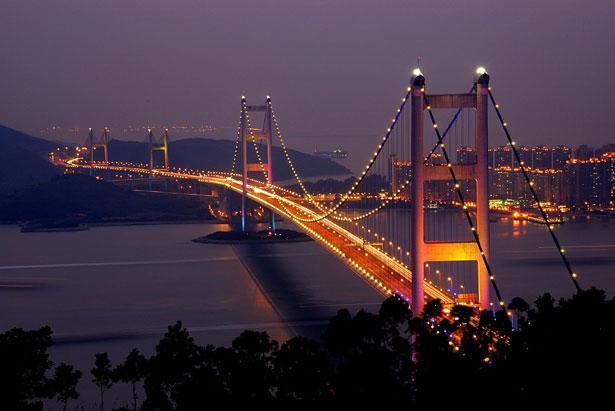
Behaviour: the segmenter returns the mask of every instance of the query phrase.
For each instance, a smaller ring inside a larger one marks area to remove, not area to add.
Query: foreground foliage
[[[548,293],[536,300],[533,308],[520,298],[512,299],[508,313],[477,312],[465,305],[444,309],[437,300],[428,303],[421,316],[413,316],[406,303],[394,297],[384,301],[377,315],[362,310],[354,315],[342,309],[330,321],[320,342],[297,336],[279,345],[264,332],[244,331],[227,347],[199,346],[180,322],[170,327],[148,359],[135,349],[118,366],[113,366],[106,353],[97,354],[90,375],[100,394],[100,408],[104,409],[105,394],[115,383],[129,384],[132,395],[123,409],[162,410],[188,410],[219,400],[251,401],[296,400],[323,401],[400,401],[422,405],[454,401],[468,401],[480,395],[481,400],[510,403],[599,401],[607,398],[612,380],[609,376],[615,364],[612,343],[615,332],[615,300],[607,300],[603,291],[590,289],[556,303]],[[50,328],[45,327],[35,331],[10,330],[0,335],[0,396],[3,408],[14,410],[41,410],[43,398],[55,398],[64,410],[68,401],[79,397],[76,387],[82,373],[65,363],[54,369],[47,352],[52,343]]]

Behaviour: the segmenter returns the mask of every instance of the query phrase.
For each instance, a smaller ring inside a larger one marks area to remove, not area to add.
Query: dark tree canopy
[[[440,301],[428,302],[422,315],[413,317],[408,304],[395,296],[384,301],[377,314],[361,310],[355,314],[341,309],[330,321],[323,334],[321,342],[302,337],[294,337],[280,344],[263,331],[243,331],[229,347],[199,346],[180,321],[170,327],[148,359],[135,349],[114,369],[106,353],[96,354],[92,377],[100,392],[101,410],[104,405],[104,395],[114,382],[129,384],[133,395],[122,410],[199,410],[210,404],[233,401],[268,402],[275,400],[292,401],[396,401],[422,408],[441,402],[466,401],[480,395],[480,400],[491,404],[518,405],[593,403],[609,400],[612,381],[608,376],[615,366],[612,343],[615,339],[615,300],[607,300],[604,292],[593,288],[557,302],[548,294],[539,297],[532,306],[520,299],[512,299],[509,308],[517,313],[519,320],[513,330],[508,311],[478,311],[462,304],[444,309]],[[78,398],[77,386],[81,373],[68,364],[60,364],[49,378],[52,368],[47,351],[52,342],[49,327],[33,331],[14,329],[0,334],[0,393],[7,410],[41,410],[45,398],[56,398],[64,409],[69,400]],[[146,393],[140,405],[136,394],[142,390]]]

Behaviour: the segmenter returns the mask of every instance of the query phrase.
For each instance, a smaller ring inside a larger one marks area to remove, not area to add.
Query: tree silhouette
[[[475,309],[469,306],[465,305],[455,305],[451,310],[451,315],[457,319],[455,321],[461,324],[465,324],[469,322],[472,317],[476,314]]]
[[[340,309],[335,316],[330,319],[327,327],[322,336],[322,340],[330,353],[337,357],[342,357],[348,354],[356,342],[356,339],[353,330],[353,321],[352,316],[347,309]]]
[[[49,398],[54,393],[50,390],[49,381],[46,377],[47,372],[52,366],[47,350],[52,344],[51,336],[52,332],[49,327],[43,327],[38,330],[28,331],[18,328],[14,328],[0,334],[0,401],[6,410],[37,409],[42,409],[42,403],[38,398]]]
[[[173,326],[169,326],[167,331],[156,347],[155,354],[148,362],[148,374],[145,379],[144,384],[147,398],[143,405],[145,409],[173,409],[180,395],[181,386],[190,381],[194,372],[203,362],[202,354],[203,348],[195,344],[193,339],[179,320]]]
[[[440,299],[434,299],[425,304],[423,315],[424,318],[428,318],[437,317],[441,316],[443,307],[442,303]]]
[[[517,327],[524,324],[524,319],[520,314],[526,313],[530,308],[529,304],[521,297],[514,297],[508,305],[508,309],[513,311],[514,315],[517,320]]]
[[[342,309],[332,318],[323,335],[323,344],[304,337],[295,337],[279,345],[264,332],[244,331],[233,341],[231,347],[198,346],[180,322],[170,327],[156,347],[154,355],[147,360],[135,349],[112,372],[108,354],[97,354],[92,379],[100,391],[100,407],[104,410],[104,394],[111,386],[113,378],[133,385],[132,410],[138,409],[135,386],[143,379],[145,392],[141,410],[178,411],[204,408],[206,403],[220,403],[234,400],[260,402],[273,400],[348,401],[404,401],[418,407],[432,405],[435,400],[456,400],[473,395],[479,387],[482,401],[506,400],[511,404],[571,404],[580,399],[587,405],[608,398],[612,383],[608,373],[615,367],[615,354],[611,344],[615,339],[615,299],[608,300],[603,291],[592,288],[556,302],[548,293],[539,297],[531,309],[520,299],[513,299],[509,307],[527,313],[525,325],[512,331],[507,311],[483,311],[479,314],[471,307],[459,305],[443,311],[438,301],[427,303],[423,315],[412,317],[407,303],[394,296],[382,303],[378,314],[361,310],[354,315]],[[44,328],[35,331],[11,330],[0,334],[0,391],[3,410],[42,410],[42,398],[58,398],[66,409],[68,401],[78,397],[76,387],[81,373],[68,364],[59,364],[50,380],[45,375],[53,367],[46,351],[51,344],[51,329]]]
[[[230,385],[231,391],[234,398],[239,399],[267,400],[272,398],[273,374],[271,361],[273,353],[277,350],[278,346],[277,342],[272,340],[266,332],[249,331],[249,330],[241,333],[232,343],[232,348],[235,354],[235,363],[231,374]]]
[[[123,363],[118,365],[113,371],[113,377],[114,381],[120,381],[131,385],[133,406],[133,411],[137,411],[137,405],[138,401],[137,394],[137,383],[143,380],[146,371],[147,361],[145,357],[140,354],[139,350],[135,348],[128,355]]]
[[[79,398],[79,394],[76,389],[78,383],[82,375],[81,371],[76,369],[71,365],[64,363],[62,363],[55,368],[54,376],[51,384],[58,400],[63,404],[63,411],[66,411],[68,402],[71,399],[75,399]]]
[[[317,342],[304,337],[294,337],[283,344],[273,356],[273,364],[275,372],[277,392],[277,399],[288,400],[306,400],[319,401],[331,398],[332,394],[330,385],[333,372],[333,368],[326,355]]]
[[[95,354],[95,365],[90,372],[93,378],[92,382],[98,387],[100,395],[100,407],[101,411],[104,411],[104,392],[110,389],[113,383],[113,378],[111,364],[107,352]]]

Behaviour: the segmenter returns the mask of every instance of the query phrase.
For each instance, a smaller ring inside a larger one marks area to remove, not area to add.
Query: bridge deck
[[[263,184],[255,182],[248,186],[248,197],[267,208],[287,218],[332,253],[384,295],[397,294],[407,299],[411,297],[411,274],[408,268],[372,244],[366,242],[329,219],[317,220],[318,214],[303,205],[304,199],[287,197],[276,194]],[[242,189],[242,180],[220,173],[210,173],[185,170],[181,171],[153,170],[153,175],[182,179],[192,179],[225,187],[241,195]],[[125,163],[105,164],[94,164],[95,169],[121,171],[142,174],[151,173],[148,168]],[[453,296],[425,281],[426,296],[430,299],[439,298],[446,304],[454,303]],[[82,164],[76,159],[58,163],[64,167],[90,169],[89,164]],[[300,221],[306,219],[318,221]]]

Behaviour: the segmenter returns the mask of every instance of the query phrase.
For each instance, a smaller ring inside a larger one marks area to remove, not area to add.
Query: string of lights
[[[241,135],[241,122],[243,117],[244,109],[244,101],[242,98],[242,105],[239,122],[238,121],[237,133],[234,145],[233,157],[232,161],[231,174],[235,173],[237,162],[238,152]]]
[[[513,140],[509,131],[508,125],[504,120],[500,110],[500,105],[496,103],[490,86],[488,92],[491,102],[494,107],[500,123],[503,129],[507,139],[521,170],[525,180],[528,185],[530,191],[539,210],[544,223],[548,230],[555,246],[562,260],[577,291],[582,291],[577,279],[578,275],[573,269],[565,253],[565,249],[561,245],[554,231],[554,225],[549,222],[548,216],[543,207],[540,201],[537,193],[534,187],[534,183],[528,174],[524,163],[521,159],[520,155],[516,147],[516,142]]]
[[[336,219],[352,222],[361,220],[371,216],[383,209],[406,189],[412,181],[412,176],[410,178],[404,181],[393,195],[389,196],[385,199],[377,206],[370,210],[356,216],[344,218],[337,217]],[[453,125],[454,125],[463,109],[459,108],[450,122],[448,126],[442,135],[442,139],[444,140]],[[437,143],[431,150],[429,154],[425,157],[424,164],[428,164],[430,160],[438,149],[439,145]]]
[[[323,215],[310,219],[306,220],[299,218],[302,221],[306,222],[322,220],[332,215],[337,214],[337,210],[346,202],[365,178],[370,169],[374,164],[376,159],[386,144],[390,137],[408,100],[411,90],[408,86],[405,96],[402,100],[401,104],[397,110],[395,117],[392,120],[391,126],[386,129],[386,133],[381,142],[363,170],[347,192],[343,194],[340,200],[326,211]],[[270,101],[269,100],[275,130],[292,172],[307,197],[316,205],[312,195],[306,189],[289,155],[284,142],[279,125]],[[322,210],[321,205],[316,206]]]

